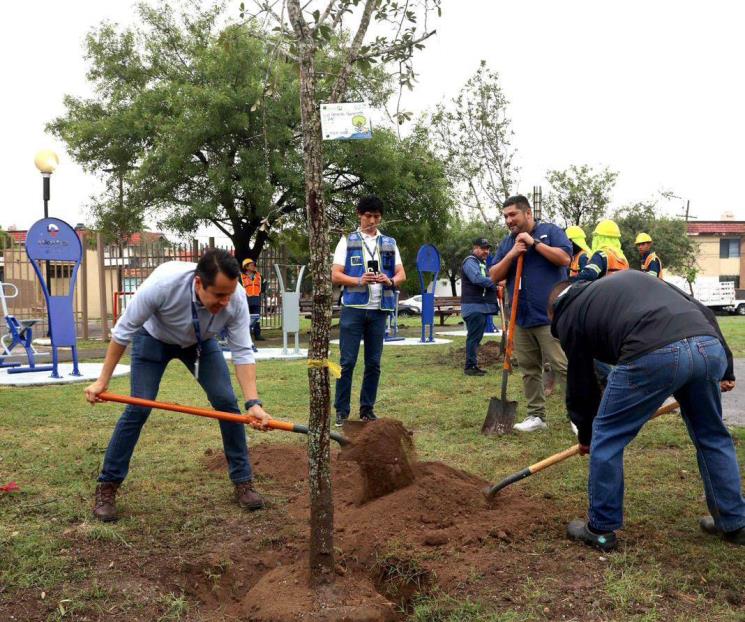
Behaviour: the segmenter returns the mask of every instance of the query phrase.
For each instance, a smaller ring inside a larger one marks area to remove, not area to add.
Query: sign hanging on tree
[[[372,139],[370,112],[368,104],[364,102],[352,102],[347,103],[321,104],[320,109],[322,134],[323,140],[347,140]]]

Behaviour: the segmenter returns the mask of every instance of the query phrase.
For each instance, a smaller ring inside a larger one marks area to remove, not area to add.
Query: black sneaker
[[[360,420],[368,422],[377,420],[377,417],[372,409],[367,410],[360,410]]]
[[[570,539],[581,541],[604,552],[612,551],[617,545],[617,539],[614,532],[610,532],[599,534],[592,532],[589,528],[586,521],[579,519],[575,519],[568,524],[567,530],[567,534]]]
[[[336,415],[335,423],[335,427],[342,427],[344,423],[348,418],[348,414],[344,414],[338,413]]]
[[[264,341],[267,339],[264,337],[259,335],[259,336],[254,337],[254,341]]]
[[[467,368],[464,370],[464,374],[470,376],[483,376],[487,373],[485,371],[480,369],[477,367],[473,367],[471,368]]]
[[[745,526],[734,531],[726,532],[721,531],[715,524],[713,517],[709,516],[706,516],[699,519],[699,525],[702,531],[710,535],[719,535],[724,540],[731,543],[739,545],[745,545]]]

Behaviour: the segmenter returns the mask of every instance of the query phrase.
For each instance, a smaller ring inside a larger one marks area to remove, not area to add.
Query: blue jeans
[[[160,381],[169,362],[173,359],[180,359],[193,374],[197,347],[186,348],[162,342],[142,329],[133,336],[131,347],[131,396],[153,400],[157,397]],[[116,425],[106,452],[99,482],[121,482],[126,478],[131,457],[151,409],[127,405]],[[199,383],[205,391],[213,409],[240,414],[235,394],[232,387],[229,371],[221,350],[215,338],[203,342],[199,368]],[[235,484],[253,480],[244,424],[219,421],[225,454],[228,462],[230,478]],[[180,416],[170,414],[164,416],[175,417]]]
[[[718,339],[708,336],[699,336],[682,340],[660,348],[629,363],[616,366],[610,373],[606,389],[594,422],[590,456],[589,493],[589,523],[592,528],[601,531],[612,531],[622,526],[624,481],[623,470],[623,450],[670,394],[680,403],[682,417],[696,449],[699,469],[703,481],[707,504],[717,526],[724,531],[732,531],[745,526],[745,501],[742,496],[740,474],[732,439],[723,422],[719,384],[727,365],[724,349]]]
[[[473,313],[468,316],[463,318],[467,328],[466,347],[466,354],[465,369],[473,368],[477,367],[477,355],[479,346],[485,331],[488,315],[481,313]]]
[[[388,312],[378,310],[362,309],[343,306],[341,311],[340,326],[340,364],[343,372],[336,383],[334,405],[336,413],[348,418],[350,412],[351,390],[353,373],[357,361],[361,340],[364,340],[364,373],[360,396],[360,412],[371,411],[375,404],[380,375],[380,364],[384,343],[385,330]]]

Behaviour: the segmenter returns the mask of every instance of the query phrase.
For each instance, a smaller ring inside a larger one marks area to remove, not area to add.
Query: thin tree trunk
[[[324,360],[328,358],[332,295],[330,278],[329,229],[322,188],[322,165],[320,115],[315,95],[314,47],[311,40],[300,44],[300,95],[303,138],[306,208],[309,233],[310,267],[313,289],[312,321],[308,360]],[[324,367],[312,367],[308,369],[310,401],[308,447],[310,502],[310,538],[309,557],[311,582],[315,585],[334,582],[333,518],[333,505],[330,466],[329,423],[330,387],[328,369]]]

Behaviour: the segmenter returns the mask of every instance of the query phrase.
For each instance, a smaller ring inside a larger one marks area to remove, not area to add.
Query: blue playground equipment
[[[18,297],[18,289],[14,284],[0,282],[0,304],[6,325],[7,331],[0,339],[0,368],[20,368],[22,364],[18,362],[5,362],[6,357],[13,356],[13,349],[19,346],[24,348],[28,362],[28,371],[40,371],[52,369],[49,367],[36,367],[36,357],[47,354],[37,352],[32,344],[33,336],[32,327],[41,320],[34,319],[19,320],[8,311],[7,300]]]
[[[421,343],[434,342],[434,306],[435,290],[441,264],[441,258],[439,252],[435,246],[430,244],[426,244],[421,246],[417,254],[416,264],[419,278],[422,301],[422,309],[421,316],[422,326]],[[427,279],[426,274],[431,274],[431,281],[426,285]],[[429,326],[429,336],[426,338],[426,330]]]
[[[76,334],[73,306],[76,279],[82,256],[82,245],[76,232],[68,223],[56,218],[45,218],[34,223],[28,232],[26,242],[26,252],[40,283],[47,307],[48,315],[49,333],[52,349],[52,366],[16,367],[9,369],[7,373],[18,373],[51,370],[51,378],[60,378],[58,370],[58,347],[71,347],[73,366],[72,376],[79,376]],[[64,274],[69,270],[69,289],[67,294],[52,295],[40,267],[51,261],[54,270]]]

